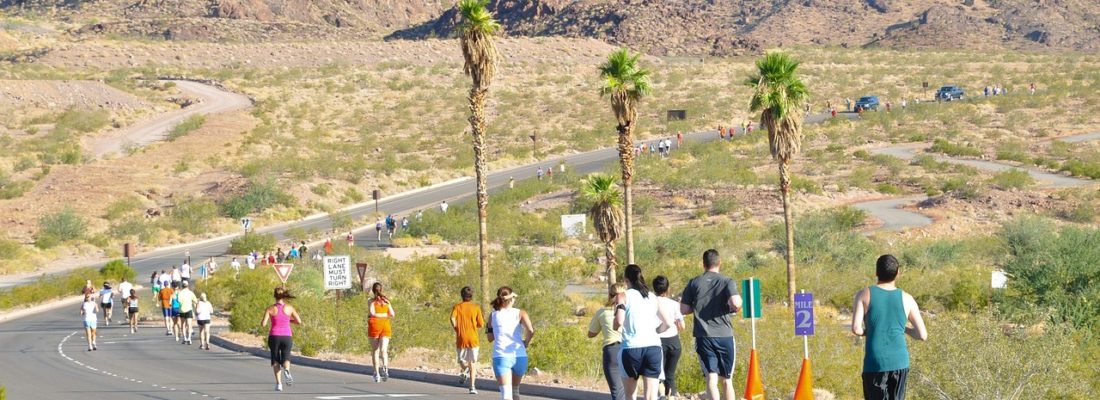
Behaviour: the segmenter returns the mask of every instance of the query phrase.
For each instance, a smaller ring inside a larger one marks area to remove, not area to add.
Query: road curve
[[[172,80],[184,94],[198,98],[199,102],[188,107],[156,115],[119,130],[111,132],[108,136],[92,139],[88,147],[95,159],[111,154],[122,154],[128,146],[142,147],[165,139],[169,131],[179,123],[194,115],[208,115],[235,111],[249,107],[253,104],[247,96],[223,90],[214,86],[192,81]]]
[[[932,225],[933,220],[925,215],[904,209],[904,207],[927,200],[929,196],[918,195],[870,201],[853,204],[854,208],[861,209],[883,223],[877,230],[882,231],[898,231],[910,228]],[[1094,183],[1094,181],[1039,170],[1033,167],[1012,165],[1000,162],[949,157],[944,155],[927,153],[940,162],[948,162],[970,166],[984,171],[999,172],[1016,169],[1025,171],[1037,182],[1040,189],[1055,189],[1081,186]],[[913,159],[928,145],[920,144],[907,144],[869,150],[872,154],[893,156],[908,161]],[[1058,138],[1053,140],[1071,143],[1078,143],[1100,139],[1100,133],[1089,133]]]

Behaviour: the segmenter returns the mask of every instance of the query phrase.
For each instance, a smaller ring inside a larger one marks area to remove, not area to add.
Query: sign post
[[[243,230],[246,235],[251,227],[252,221],[249,217],[244,217],[240,219],[241,225]]]
[[[742,310],[744,318],[750,318],[752,335],[752,349],[756,349],[756,341],[755,320],[761,317],[761,302],[760,283],[759,279],[753,278],[742,281],[742,291],[747,294],[746,302]]]
[[[285,285],[293,269],[294,265],[292,264],[287,264],[272,264],[273,268],[277,274],[284,285]]]
[[[762,298],[760,291],[760,281],[755,278],[751,278],[742,281],[742,291],[747,294],[747,303],[743,309],[743,316],[750,319],[752,332],[752,347],[750,355],[745,393],[743,398],[753,400],[760,399],[764,399],[764,388],[762,380],[762,375],[760,371],[758,355],[756,347],[756,340],[755,319],[761,318]]]
[[[349,289],[351,286],[350,261],[350,256],[326,256],[323,260],[324,290],[336,290]]]

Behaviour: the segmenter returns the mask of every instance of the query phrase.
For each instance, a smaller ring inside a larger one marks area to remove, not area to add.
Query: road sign
[[[360,280],[360,284],[365,290],[366,275],[366,271],[369,265],[365,263],[357,263],[356,266]]]
[[[812,293],[797,293],[794,297],[795,334],[798,336],[807,336],[814,335],[814,310],[813,297]]]
[[[1004,271],[996,270],[991,272],[991,287],[994,289],[1005,289],[1007,286],[1008,279],[1007,275]]]
[[[294,264],[272,264],[273,268],[281,280],[285,285],[293,269]]]
[[[252,221],[249,217],[245,217],[240,219],[241,225],[244,231],[250,230]]]
[[[327,256],[323,258],[324,272],[324,290],[343,289],[347,289],[351,288],[350,261],[350,256]]]
[[[742,280],[742,294],[744,295],[745,301],[743,307],[743,318],[761,318],[762,312],[762,301],[760,280],[755,278]]]

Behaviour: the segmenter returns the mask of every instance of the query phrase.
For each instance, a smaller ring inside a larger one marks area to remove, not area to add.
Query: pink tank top
[[[284,304],[276,303],[277,311],[271,320],[271,328],[269,336],[292,336],[292,331],[290,325],[290,316],[284,312]]]

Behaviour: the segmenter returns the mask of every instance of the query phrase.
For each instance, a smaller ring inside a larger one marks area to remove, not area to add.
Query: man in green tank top
[[[895,283],[899,270],[898,260],[893,255],[883,255],[877,260],[876,267],[877,284],[857,292],[854,299],[852,331],[856,336],[866,336],[865,354],[862,375],[864,398],[868,400],[904,400],[906,383],[910,364],[905,335],[924,341],[929,338],[917,304],[912,296],[896,287]]]

